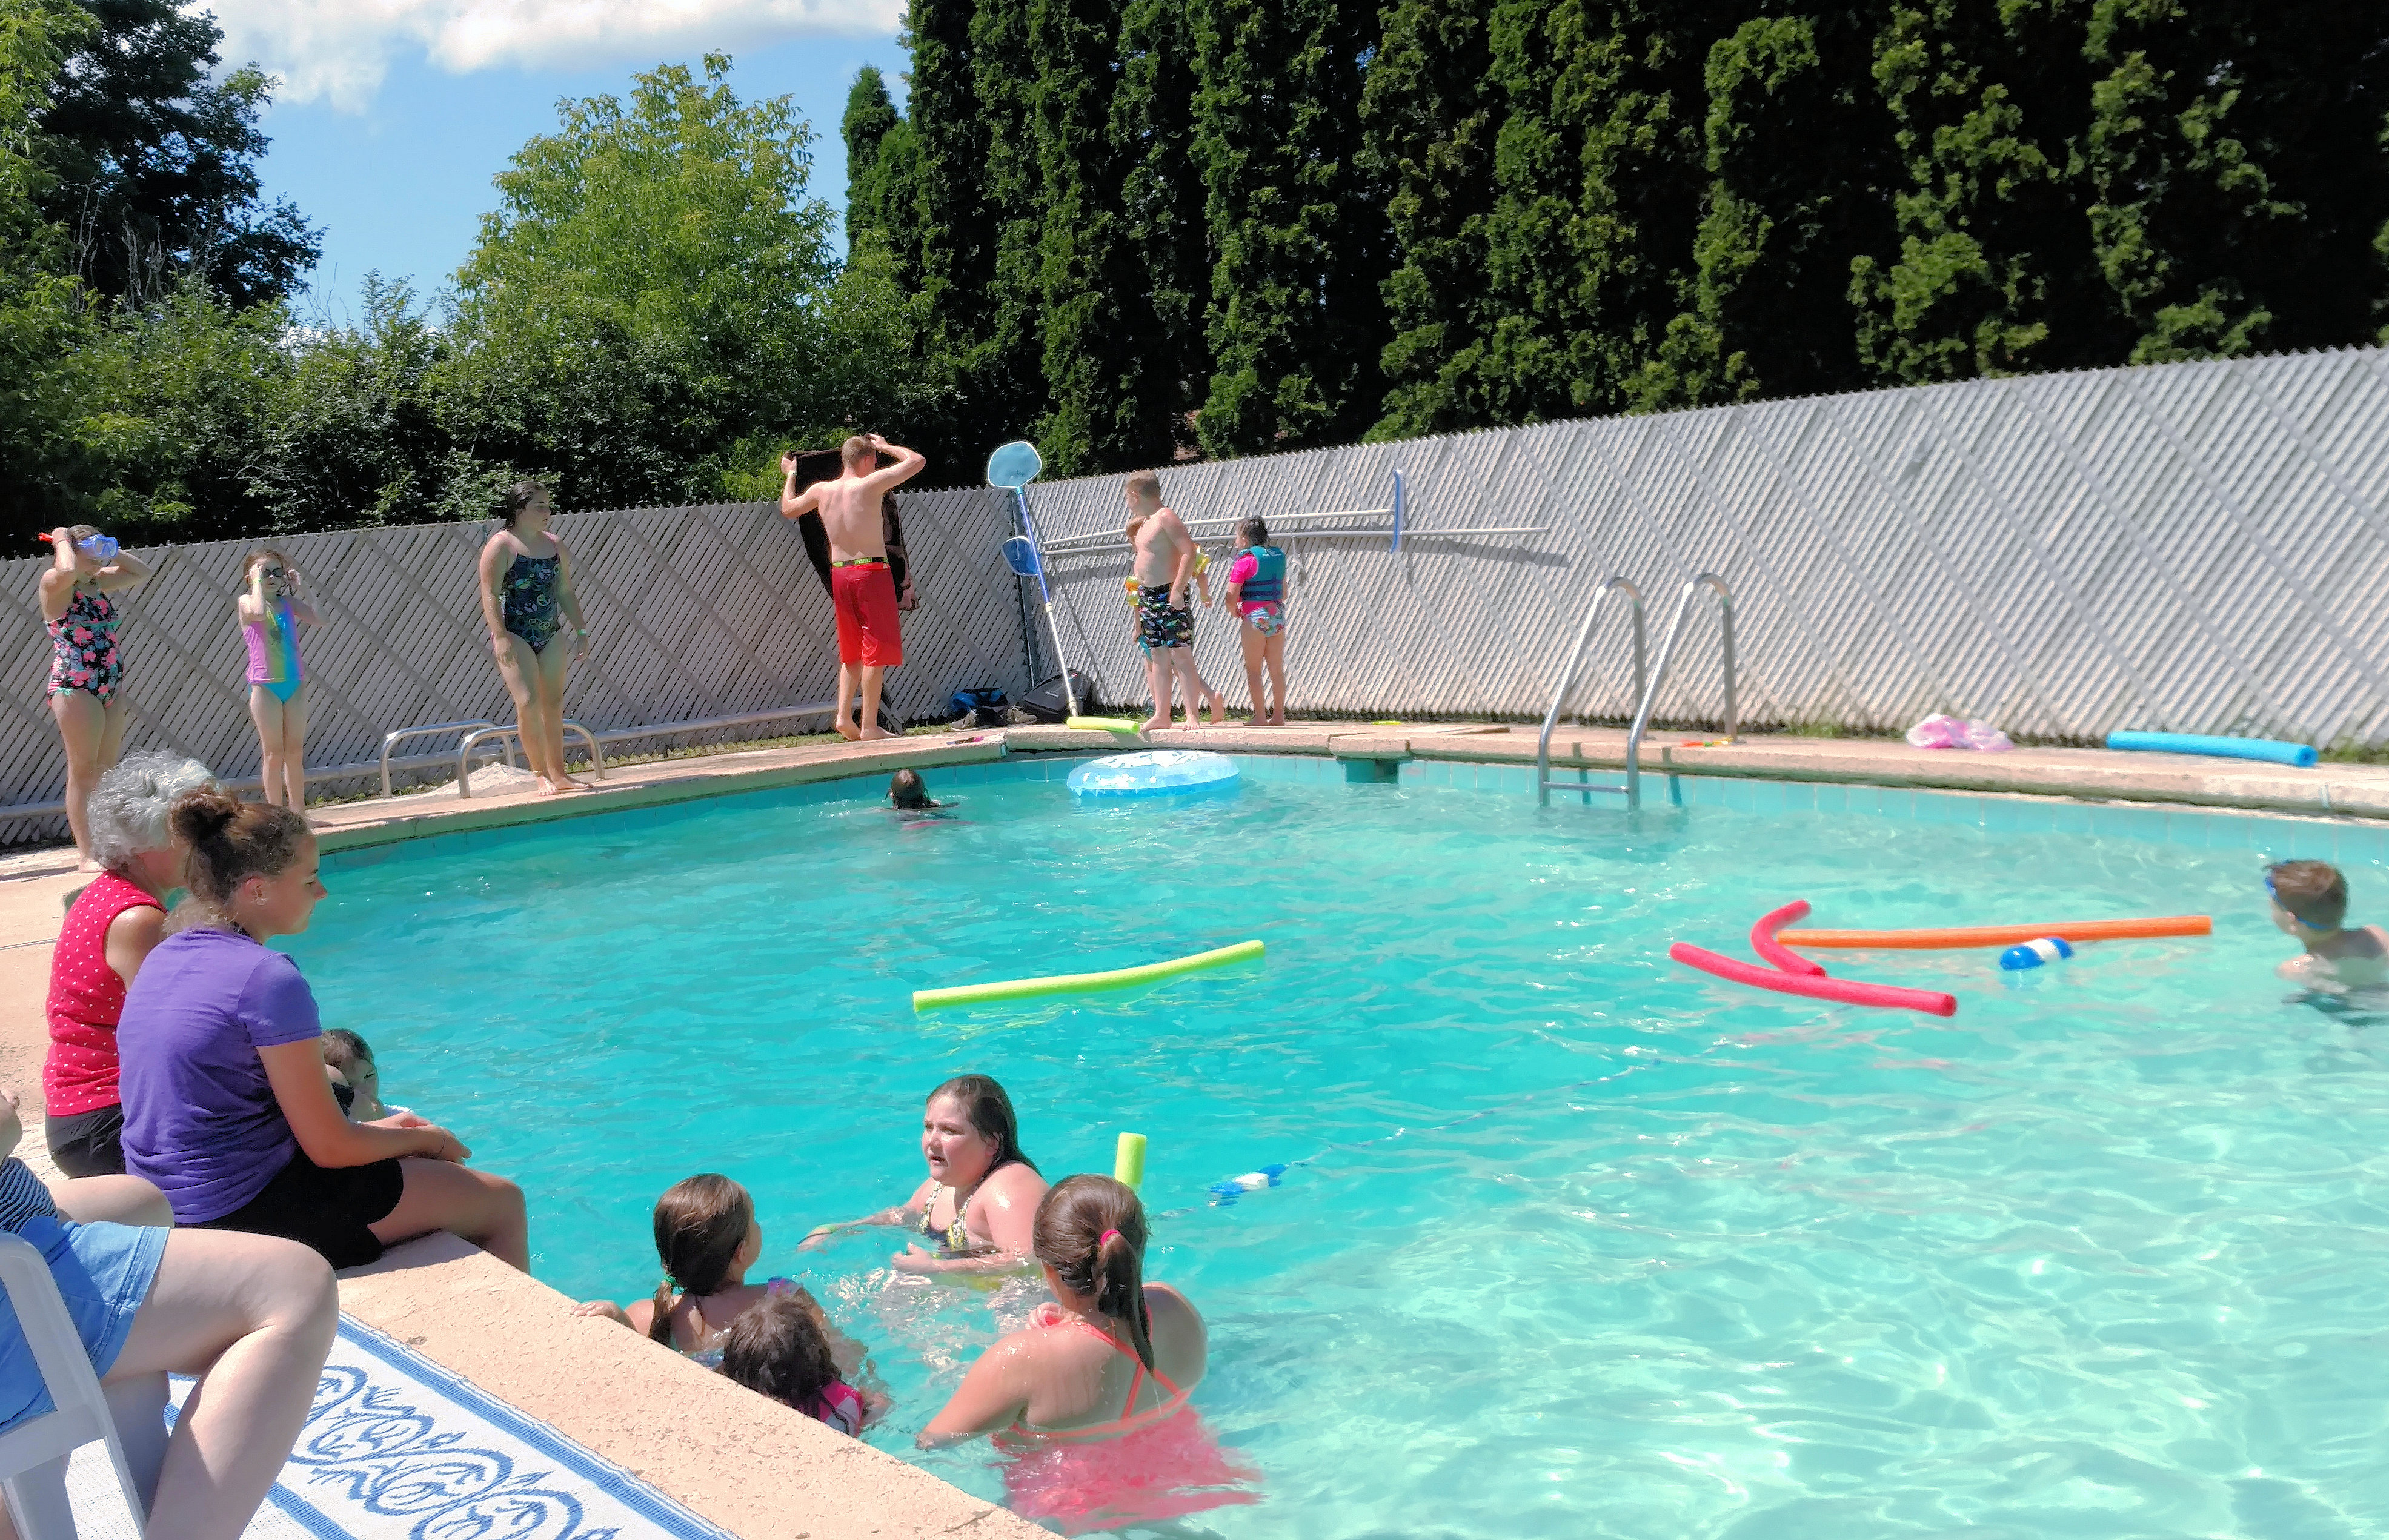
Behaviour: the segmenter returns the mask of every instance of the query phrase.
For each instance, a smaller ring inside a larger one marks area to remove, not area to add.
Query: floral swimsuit
[[[115,633],[120,617],[108,595],[77,588],[62,615],[45,624],[54,644],[54,655],[46,693],[48,697],[70,691],[85,691],[104,704],[111,701],[120,684],[122,671]]]

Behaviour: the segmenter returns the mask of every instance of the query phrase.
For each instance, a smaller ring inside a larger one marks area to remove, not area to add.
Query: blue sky
[[[559,58],[500,57],[483,63],[405,36],[380,38],[378,55],[341,78],[301,49],[233,14],[242,0],[217,0],[227,32],[226,62],[250,57],[291,81],[263,124],[274,142],[260,169],[268,194],[291,197],[325,237],[310,303],[325,307],[335,321],[353,318],[362,280],[368,271],[412,278],[419,294],[431,295],[468,253],[481,215],[494,205],[491,179],[529,137],[554,130],[559,97],[623,93],[633,71],[668,60],[696,66],[708,47],[722,47],[736,60],[730,83],[744,99],[788,94],[817,134],[811,190],[842,210],[846,176],[837,126],[852,75],[866,62],[881,69],[899,97],[906,58],[892,32],[804,32],[797,23],[721,29],[735,35],[586,40]],[[453,10],[519,13],[541,0],[452,0]],[[351,6],[360,0],[294,0],[301,5]]]

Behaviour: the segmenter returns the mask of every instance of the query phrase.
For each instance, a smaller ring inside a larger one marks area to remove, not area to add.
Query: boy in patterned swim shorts
[[[1199,713],[1207,696],[1213,726],[1224,722],[1224,702],[1201,682],[1194,659],[1194,617],[1187,592],[1195,556],[1195,543],[1178,515],[1162,503],[1157,475],[1149,471],[1131,474],[1124,487],[1129,512],[1126,530],[1134,551],[1134,572],[1139,585],[1137,611],[1138,641],[1144,653],[1154,711],[1141,726],[1147,732],[1172,726],[1173,677],[1184,685],[1189,728],[1200,726]]]

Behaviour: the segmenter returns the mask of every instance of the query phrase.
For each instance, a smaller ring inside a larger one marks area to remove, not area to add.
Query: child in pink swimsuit
[[[1048,1191],[1034,1220],[1035,1252],[1054,1301],[1040,1307],[1027,1330],[1005,1336],[973,1365],[953,1397],[919,1436],[925,1447],[987,1434],[1011,1457],[1004,1470],[1008,1508],[1067,1534],[1154,1523],[1225,1506],[1258,1502],[1258,1471],[1220,1445],[1188,1399],[1205,1372],[1208,1343],[1201,1317],[1177,1290],[1143,1281],[1145,1216],[1134,1191],[1109,1177],[1081,1174],[1067,1178]]]

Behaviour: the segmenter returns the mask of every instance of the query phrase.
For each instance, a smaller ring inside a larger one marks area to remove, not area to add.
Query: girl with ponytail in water
[[[766,1299],[787,1294],[821,1309],[808,1291],[783,1277],[750,1285],[745,1276],[761,1258],[763,1239],[751,1197],[744,1186],[722,1175],[701,1174],[674,1184],[656,1202],[653,1216],[654,1243],[665,1274],[653,1297],[624,1307],[607,1300],[578,1304],[574,1315],[612,1318],[710,1368],[721,1368],[727,1330],[744,1311]],[[844,1372],[853,1373],[863,1356],[860,1345],[827,1327],[831,1351]]]
[[[955,1394],[918,1437],[927,1448],[987,1434],[1016,1457],[1005,1468],[1006,1506],[1026,1518],[1056,1523],[1066,1534],[1162,1521],[1222,1506],[1257,1501],[1257,1472],[1221,1449],[1186,1402],[1207,1370],[1207,1337],[1201,1316],[1177,1289],[1143,1280],[1146,1219],[1135,1191],[1110,1177],[1078,1174],[1049,1190],[1034,1220],[1034,1254],[1054,1299],[1034,1312],[1028,1328],[1003,1338],[972,1366]]]

